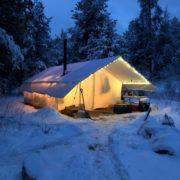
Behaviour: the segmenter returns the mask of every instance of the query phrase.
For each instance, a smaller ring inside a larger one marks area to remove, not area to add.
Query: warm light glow
[[[123,82],[123,84],[129,85],[136,84],[139,85],[137,84],[142,85],[147,85],[151,83],[147,82],[138,82],[135,81],[131,82]]]
[[[101,69],[95,72],[95,76],[94,85],[95,91],[94,89],[95,95],[93,92],[93,74],[92,74],[81,82],[81,87],[83,90],[85,103],[86,109],[91,110],[92,110],[92,107],[95,108],[107,107],[116,103],[120,100],[121,94],[122,85],[121,81],[120,81],[108,72],[105,68],[101,68]],[[64,98],[64,104],[65,106],[69,106],[73,105],[78,106],[80,101],[79,88],[79,84],[77,84]],[[93,98],[93,93],[94,95],[94,101]]]
[[[25,90],[24,94],[24,98],[25,102],[39,108],[48,106],[50,107],[54,107],[52,108],[58,109],[58,105],[61,103],[62,99],[57,99],[59,98],[52,97],[46,94],[42,94],[34,92],[30,93],[31,92],[26,92]]]
[[[72,89],[70,91],[65,97],[61,99],[54,97],[52,97],[46,94],[41,94],[34,92],[32,93],[28,92],[24,92],[24,97],[27,102],[35,106],[40,107],[50,106],[55,108],[58,110],[62,110],[66,107],[74,105],[77,106],[82,102],[80,91],[81,87],[83,90],[86,109],[91,110],[94,108],[98,108],[107,107],[116,103],[120,101],[121,95],[122,85],[142,85],[141,90],[154,90],[152,84],[145,78],[134,68],[128,63],[120,57],[119,58],[99,69],[96,72],[92,73],[86,78],[80,82]],[[39,82],[38,86],[47,89],[56,86],[57,84],[56,82],[48,83],[43,82]],[[67,86],[61,83],[60,86]],[[33,90],[33,82],[31,85]],[[121,65],[121,71],[119,69]],[[120,61],[121,63],[117,62]]]

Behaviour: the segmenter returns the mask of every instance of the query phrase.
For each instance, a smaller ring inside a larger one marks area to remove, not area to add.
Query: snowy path
[[[97,123],[91,122],[89,123],[78,123],[78,125],[84,132],[79,133],[72,137],[63,139],[64,138],[55,139],[46,141],[42,141],[38,140],[38,144],[33,140],[34,136],[33,137],[34,131],[28,138],[23,139],[21,143],[16,144],[15,143],[13,147],[9,146],[6,147],[10,150],[0,155],[0,166],[8,169],[9,168],[16,167],[20,171],[21,164],[24,160],[32,166],[40,163],[37,168],[37,173],[36,170],[34,176],[39,177],[38,179],[48,179],[51,175],[55,179],[63,178],[70,179],[87,179],[91,180],[98,179],[110,179],[125,180],[129,178],[122,164],[118,159],[113,152],[112,143],[109,138],[114,125],[106,124],[102,126],[102,123]],[[3,175],[0,170],[0,177],[3,177],[3,179],[9,179],[9,175]],[[49,175],[42,173],[47,171]],[[46,166],[42,165],[46,162]],[[49,173],[49,168],[51,170]]]
[[[129,179],[127,171],[124,168],[122,163],[121,162],[116,156],[113,149],[113,142],[112,142],[110,137],[111,137],[112,130],[114,127],[114,125],[106,124],[102,127],[102,123],[101,125],[96,125],[97,130],[93,132],[92,139],[90,143],[96,147],[94,151],[96,151],[95,154],[95,158],[94,163],[95,161],[95,166],[97,166],[99,172],[101,177],[101,173],[107,173],[105,174],[103,179],[120,179],[125,180]],[[94,139],[93,137],[94,135]]]
[[[125,168],[123,164],[118,157],[118,155],[116,153],[113,140],[112,138],[112,134],[111,133],[108,137],[108,143],[110,156],[112,157],[112,163],[114,164],[115,168],[120,176],[122,180],[129,180],[130,178],[128,172]]]

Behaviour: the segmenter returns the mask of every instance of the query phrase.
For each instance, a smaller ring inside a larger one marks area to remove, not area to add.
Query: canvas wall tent
[[[122,86],[129,89],[149,91],[153,91],[154,88],[152,84],[139,73],[132,67],[121,57],[110,57],[112,58],[101,59],[83,62],[68,64],[68,73],[64,76],[62,76],[63,66],[51,67],[36,75],[30,79],[25,82],[22,87],[24,92],[24,98],[25,102],[32,105],[37,107],[52,106],[58,110],[62,110],[66,107],[73,105],[77,106],[82,103],[82,98],[80,92],[80,90],[82,87],[84,96],[85,104],[87,110],[92,110],[96,108],[100,108],[107,107],[110,105],[116,104],[121,98]]]

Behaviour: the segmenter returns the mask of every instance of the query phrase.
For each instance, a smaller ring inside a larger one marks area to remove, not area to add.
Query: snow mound
[[[42,118],[42,120],[49,124],[59,123],[64,122],[66,121],[60,113],[53,108],[49,107],[44,107],[46,108],[43,108],[33,114],[34,117],[37,118]]]
[[[152,148],[154,151],[162,154],[166,153],[172,155],[176,155],[180,156],[180,140],[179,142],[180,136],[180,131],[175,128],[173,128],[167,127],[166,131],[161,131],[150,140],[150,144]]]
[[[40,179],[41,174],[43,174],[43,172],[42,171],[46,169],[44,168],[48,165],[47,164],[46,162],[45,164],[41,157],[37,154],[34,153],[34,154],[29,155],[27,159],[25,160],[24,165],[28,174],[29,175],[34,178],[39,179]]]
[[[167,126],[163,125],[154,118],[150,118],[147,122],[144,123],[141,129],[140,134],[144,137],[149,139],[149,141],[150,145],[154,152],[156,152],[160,154],[179,155],[180,155],[180,140],[179,142],[180,136],[180,131],[174,127],[170,126]]]
[[[49,124],[53,125],[61,123],[67,122],[68,119],[65,119],[59,112],[54,109],[50,107],[46,107],[41,109],[36,112],[29,114],[26,115],[25,120],[28,123],[38,124],[38,125],[43,123],[44,124]]]
[[[64,118],[59,112],[52,108],[48,107],[44,108],[43,108],[36,112],[31,115],[31,118],[35,121],[42,127],[43,131],[49,133],[47,132],[51,129],[53,129],[57,132],[58,131],[64,137],[70,137],[81,133],[81,131],[79,127],[75,124],[67,119]]]

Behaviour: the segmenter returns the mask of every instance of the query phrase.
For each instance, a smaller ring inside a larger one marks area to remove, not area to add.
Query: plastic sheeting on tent
[[[124,86],[129,89],[149,91],[153,91],[154,89],[153,85],[146,79],[124,60],[120,57],[110,57],[112,58],[101,59],[77,63],[69,64],[67,68],[68,72],[65,76],[62,76],[63,66],[52,67],[36,75],[25,82],[22,86],[24,91],[31,93],[42,94],[46,95],[63,100],[64,106],[77,105],[80,103],[80,98],[74,96],[79,96],[76,92],[78,88],[82,87],[84,91],[85,99],[88,109],[92,108],[103,107],[106,105],[113,104],[118,99],[120,99],[122,86]],[[61,107],[57,109],[62,109],[62,101],[58,103],[61,104]],[[52,103],[52,99],[48,102]],[[53,100],[57,104],[57,100]]]

